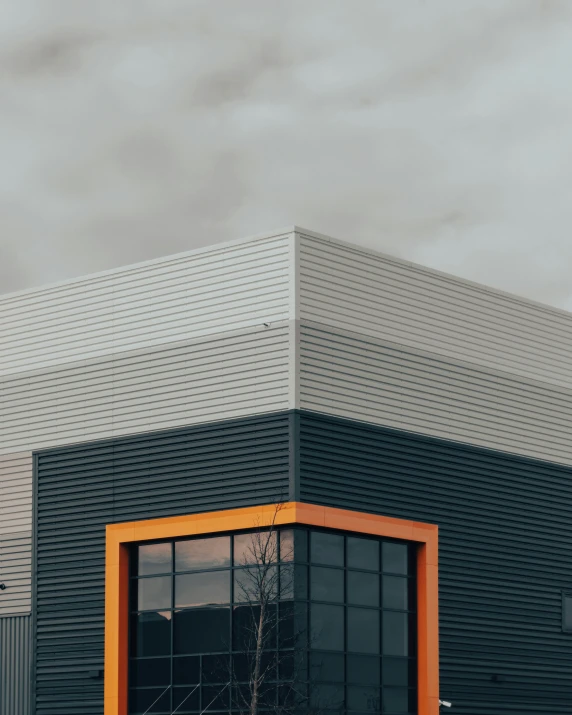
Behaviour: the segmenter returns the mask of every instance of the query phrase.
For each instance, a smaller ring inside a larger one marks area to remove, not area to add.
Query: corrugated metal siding
[[[31,607],[31,566],[32,536],[31,532],[19,532],[8,534],[0,534],[0,582],[5,583],[6,589],[0,592],[0,616],[30,613]]]
[[[103,711],[103,682],[88,678],[88,671],[103,669],[104,563],[105,523],[201,512],[269,502],[288,498],[290,470],[289,414],[230,421],[74,446],[38,453],[38,543],[37,558],[36,715],[101,715]]]
[[[135,351],[43,371],[11,376],[0,381],[0,452],[28,448],[36,449],[77,442],[280,410],[288,408],[289,353],[289,331],[287,321],[267,328],[261,325],[246,331],[142,351]]]
[[[0,618],[0,715],[29,715],[30,711],[30,615],[8,618]]]
[[[300,318],[379,338],[412,348],[416,348],[527,377],[567,386],[572,386],[572,314],[546,307],[424,268],[332,240],[300,235]]]
[[[566,464],[572,464],[572,391],[545,383],[528,381],[438,357],[429,353],[414,352],[374,338],[339,332],[318,326],[302,324],[300,330],[300,408],[378,424]]]
[[[290,233],[279,236],[206,249],[69,282],[58,286],[0,297],[0,374],[10,374],[176,341],[288,319],[290,275],[289,271]]]
[[[23,452],[2,454],[0,449],[0,534],[16,532],[29,532],[32,527],[32,452]],[[0,440],[3,440],[2,415],[2,399],[0,386]]]
[[[302,413],[300,419],[300,487],[303,501],[439,524],[440,536],[440,598],[441,696],[454,702],[454,712],[468,715],[498,715],[502,713],[572,713],[572,635],[561,632],[561,589],[572,588],[572,469],[566,467],[340,419]],[[491,681],[496,674],[502,682]]]

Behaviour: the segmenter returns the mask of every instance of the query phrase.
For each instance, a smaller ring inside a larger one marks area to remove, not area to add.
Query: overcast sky
[[[0,293],[16,290],[277,228],[294,223],[572,310],[572,4],[571,0],[98,0],[18,0],[6,6],[0,17]]]

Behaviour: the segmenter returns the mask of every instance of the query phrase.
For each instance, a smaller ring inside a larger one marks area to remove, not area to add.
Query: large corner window
[[[311,528],[285,527],[272,531],[255,531],[133,545],[130,562],[129,715],[187,713],[249,713],[255,673],[258,677],[258,712],[263,713],[362,713],[413,714],[417,712],[416,613],[416,546],[396,541]]]

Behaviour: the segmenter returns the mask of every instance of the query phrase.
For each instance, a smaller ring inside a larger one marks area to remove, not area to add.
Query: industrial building
[[[245,651],[240,629],[244,539],[262,528],[277,529],[276,564],[295,563],[295,583],[275,598],[281,624],[300,625],[309,636],[295,646],[278,637],[269,648],[273,676],[261,712],[284,712],[281,693],[293,674],[281,663],[287,648],[301,651],[298,678],[309,698],[293,710],[330,714],[438,715],[440,698],[452,702],[451,712],[479,715],[572,714],[572,314],[293,226],[285,230],[0,297],[0,715],[122,715],[241,712],[217,659],[238,664]]]

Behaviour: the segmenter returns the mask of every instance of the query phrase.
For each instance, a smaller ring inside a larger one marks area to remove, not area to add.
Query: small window
[[[572,633],[572,592],[562,592],[562,628],[563,632],[568,632]]]

